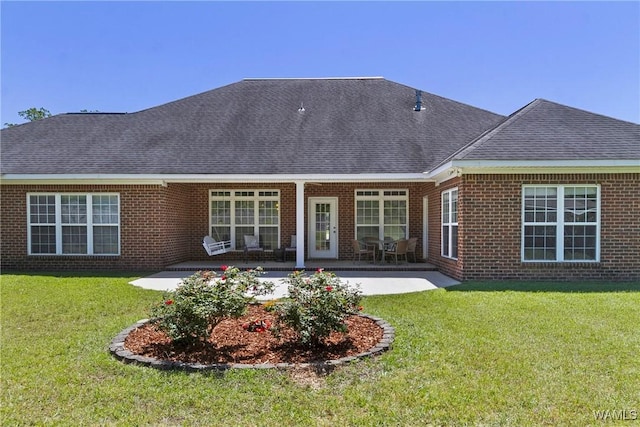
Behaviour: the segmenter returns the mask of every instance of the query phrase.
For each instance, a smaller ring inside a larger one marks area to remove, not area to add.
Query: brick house
[[[291,236],[297,236],[296,267],[303,267],[308,259],[352,259],[352,240],[368,236],[418,239],[417,255],[457,279],[640,279],[640,126],[539,99],[506,117],[379,78],[344,79],[249,79],[132,114],[63,114],[1,131],[1,260],[3,269],[160,269],[173,263],[209,258],[200,244],[204,235],[231,242],[233,251],[218,256],[222,261],[240,259],[244,234],[259,235],[260,245],[269,250],[290,245]]]

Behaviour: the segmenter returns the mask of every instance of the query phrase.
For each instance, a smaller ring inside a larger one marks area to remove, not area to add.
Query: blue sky
[[[640,2],[192,2],[1,2],[1,123],[22,123],[16,112],[32,107],[43,107],[56,114],[86,109],[107,112],[134,112],[242,80],[248,77],[324,77],[381,76],[405,85],[502,114],[510,114],[538,97],[628,121],[640,122]]]

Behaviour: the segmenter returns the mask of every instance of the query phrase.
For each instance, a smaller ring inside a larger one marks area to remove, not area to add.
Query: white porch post
[[[305,216],[304,209],[304,196],[305,194],[304,189],[305,181],[295,181],[296,187],[296,264],[295,269],[305,269],[304,258],[304,253],[305,249],[304,245],[305,239],[305,225],[304,220]]]

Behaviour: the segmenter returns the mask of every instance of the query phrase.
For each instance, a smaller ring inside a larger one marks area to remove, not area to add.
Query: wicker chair
[[[407,256],[408,240],[399,240],[393,244],[387,249],[385,251],[385,256],[390,255],[395,257],[395,263],[398,264],[398,258],[403,256],[408,263]]]
[[[352,241],[353,247],[353,262],[355,263],[356,259],[356,255],[358,258],[360,262],[363,255],[368,256],[370,255],[373,261],[375,255],[375,251],[364,243],[355,239]]]

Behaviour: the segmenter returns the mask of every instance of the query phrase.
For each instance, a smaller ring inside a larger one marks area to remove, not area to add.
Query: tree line
[[[30,122],[47,118],[52,116],[51,112],[47,109],[42,107],[38,108],[32,106],[31,108],[18,112],[18,115],[22,118]],[[84,109],[79,111],[82,113],[96,113],[100,111],[96,110],[88,110]],[[13,123],[4,123],[4,127],[10,127],[18,125]]]

